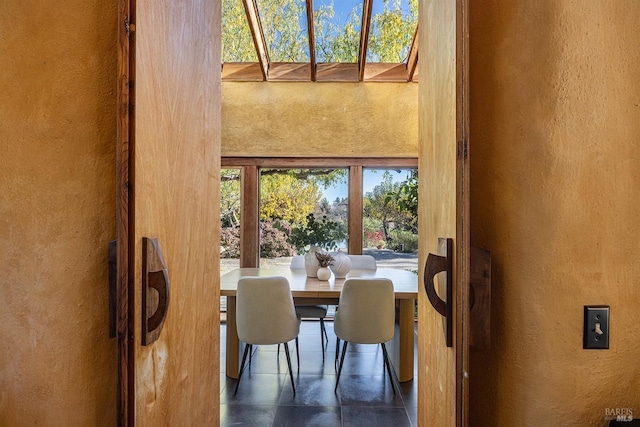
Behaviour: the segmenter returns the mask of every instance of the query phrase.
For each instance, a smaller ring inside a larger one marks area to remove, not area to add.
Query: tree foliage
[[[293,225],[300,225],[305,223],[307,216],[321,208],[322,200],[321,188],[328,188],[336,184],[346,182],[348,172],[347,169],[314,168],[316,169],[261,169],[261,199],[260,220],[275,220]],[[241,212],[240,169],[221,169],[221,175],[220,214],[222,227],[239,227]],[[344,201],[341,206],[324,210],[331,216],[339,215],[338,210],[346,216]]]
[[[383,179],[381,183],[375,186],[371,192],[366,193],[363,202],[364,215],[379,222],[381,224],[384,235],[384,239],[386,240],[389,234],[389,222],[391,222],[398,212],[397,207],[390,205],[385,205],[384,201],[388,193],[393,191],[397,188],[397,184],[394,184],[391,174],[386,171],[383,174]]]
[[[269,221],[260,221],[260,256],[266,258],[273,258],[293,256],[295,252],[294,248],[289,241],[289,237],[291,230],[288,225]]]
[[[289,241],[289,236],[291,232],[290,227],[270,221],[260,221],[260,256],[266,258],[273,258],[291,256],[295,254],[295,250]],[[223,227],[220,232],[221,258],[239,258],[240,254],[240,227]]]
[[[306,6],[304,0],[258,0],[257,4],[270,61],[279,62],[309,62],[308,31],[306,25]],[[371,21],[367,59],[371,62],[384,62],[399,63],[406,59],[416,26],[418,13],[418,0],[408,0],[408,8],[403,8],[402,0],[382,0],[384,10],[373,15]],[[334,3],[316,6],[313,13],[316,56],[317,62],[357,62],[359,50],[363,4],[359,3],[344,15],[338,17]],[[257,56],[241,0],[223,0],[222,62],[257,62]]]
[[[307,216],[313,212],[316,205],[322,198],[322,194],[319,187],[315,182],[308,180],[300,180],[289,174],[285,173],[270,175],[263,175],[261,178],[260,189],[260,219],[282,220],[290,224],[303,224],[306,220]]]
[[[417,170],[412,170],[410,175],[406,180],[402,182],[396,190],[389,192],[385,198],[384,203],[386,205],[392,203],[398,207],[402,211],[408,212],[412,216],[417,219],[418,213],[418,177]]]
[[[418,0],[409,0],[409,10],[402,10],[402,2],[399,0],[383,0],[383,12],[376,14],[372,17],[369,39],[369,45],[367,53],[367,60],[373,62],[382,62],[395,63],[406,61],[416,27],[418,14]]]
[[[306,15],[305,0],[258,0],[257,4],[261,19],[265,40],[271,61],[280,62],[309,62],[309,54],[308,35],[304,19]]]
[[[222,20],[223,24],[222,39],[222,62],[257,62],[258,60],[243,5],[241,0],[222,0]]]
[[[221,172],[220,199],[221,205],[220,203],[221,227],[234,227],[239,226],[241,205],[240,192],[239,169],[222,169]]]
[[[354,7],[348,15],[343,26],[337,24],[335,17],[336,14],[332,3],[329,5],[320,5],[314,12],[314,28],[316,40],[317,62],[357,62],[359,47],[362,7],[362,3]]]
[[[365,240],[368,233],[381,229],[384,237],[383,240],[391,245],[393,236],[400,236],[397,232],[404,229],[413,233],[417,232],[417,203],[415,213],[408,209],[403,208],[400,203],[396,203],[396,194],[404,195],[404,186],[415,177],[417,182],[417,176],[413,171],[408,179],[403,182],[393,182],[393,177],[387,170],[383,174],[381,183],[374,187],[372,191],[365,194],[363,202],[365,221]]]
[[[312,213],[307,216],[306,223],[302,225],[292,229],[289,241],[296,249],[299,254],[306,253],[311,246],[318,246],[326,250],[334,250],[338,248],[338,243],[342,241],[346,238],[346,234],[345,230],[341,228],[338,222],[330,220],[325,213],[317,216]]]

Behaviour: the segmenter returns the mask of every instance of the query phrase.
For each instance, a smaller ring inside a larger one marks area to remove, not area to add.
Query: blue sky
[[[354,7],[358,6],[358,15],[361,16],[363,0],[316,0],[314,3],[314,9],[321,5],[327,5],[333,4],[333,6],[335,13],[336,22],[343,24]],[[373,0],[372,11],[372,16],[382,12],[383,8],[383,0]],[[403,11],[408,12],[409,8],[409,4],[408,0],[401,0],[401,7]]]
[[[363,187],[364,193],[372,191],[375,186],[381,182],[384,170],[376,169],[377,170],[369,169],[364,169],[363,174]],[[346,198],[348,191],[348,183],[343,183],[343,184],[323,190],[323,193],[329,202],[333,202],[337,197]],[[405,170],[398,172],[394,170],[390,170],[393,176],[394,182],[403,181],[407,178],[409,171]]]

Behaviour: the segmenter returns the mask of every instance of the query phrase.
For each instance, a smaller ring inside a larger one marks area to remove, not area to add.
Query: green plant
[[[329,220],[325,214],[317,221],[315,214],[308,214],[306,224],[292,229],[288,242],[294,246],[299,254],[305,254],[310,246],[317,246],[327,250],[334,250],[338,248],[338,243],[346,238],[346,233],[342,232],[337,222]]]
[[[390,246],[394,248],[396,251],[408,253],[415,252],[418,248],[418,235],[408,230],[402,230],[394,229],[390,234]]]
[[[417,230],[418,204],[418,179],[417,170],[413,170],[408,178],[398,186],[387,193],[384,199],[384,206],[395,205],[400,212],[405,212],[410,220],[409,223],[413,228]]]
[[[328,267],[329,265],[333,265],[334,258],[328,253],[318,252],[316,252],[315,255],[318,260],[320,268],[321,267]]]

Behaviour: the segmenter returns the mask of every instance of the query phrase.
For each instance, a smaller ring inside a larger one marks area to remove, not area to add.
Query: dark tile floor
[[[290,343],[296,392],[293,396],[284,350],[277,357],[277,346],[263,346],[255,347],[251,366],[246,368],[235,396],[234,389],[236,382],[224,375],[225,353],[221,353],[221,391],[220,400],[221,426],[318,426],[329,427],[334,426],[365,427],[386,426],[402,427],[417,425],[417,376],[412,382],[400,383],[400,390],[394,395],[388,378],[383,369],[382,348],[378,345],[349,345],[337,393],[334,393],[337,372],[334,367],[335,349],[335,338],[332,321],[326,322],[329,341],[323,362],[319,336],[320,329],[317,321],[303,321],[299,334],[300,366],[298,370],[294,342]],[[221,327],[221,343],[225,340],[226,329],[224,323]]]

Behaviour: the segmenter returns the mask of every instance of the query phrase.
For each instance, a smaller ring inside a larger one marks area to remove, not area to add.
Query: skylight
[[[378,62],[389,63],[406,62],[417,23],[418,11],[418,5],[417,0],[386,0],[384,1],[374,1],[369,36],[367,54],[367,62]]]
[[[243,5],[241,0],[223,0],[222,5],[222,62],[257,62],[258,59]]]
[[[363,4],[357,0],[338,0],[337,4],[332,0],[318,0],[314,5],[314,21],[316,58],[319,63],[335,63],[346,62],[357,63],[361,33]]]
[[[261,23],[270,60],[274,62],[309,62],[309,43],[306,19],[306,7],[305,0],[256,0]]]
[[[417,0],[223,0],[223,27],[222,42],[223,81],[385,81],[406,82],[417,81]]]

